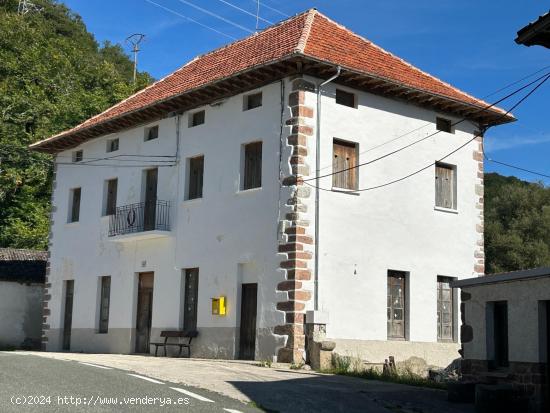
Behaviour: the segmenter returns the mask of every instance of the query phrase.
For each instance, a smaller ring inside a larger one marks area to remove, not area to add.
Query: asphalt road
[[[13,353],[0,353],[0,412],[5,413],[18,412],[118,412],[122,411],[141,412],[224,412],[231,413],[260,412],[254,407],[210,391],[154,379],[129,372],[88,363],[48,359],[30,355],[20,355]]]

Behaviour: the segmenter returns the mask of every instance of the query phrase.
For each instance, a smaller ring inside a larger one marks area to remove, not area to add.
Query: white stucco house
[[[157,341],[162,329],[197,330],[192,356],[302,361],[306,344],[303,325],[308,321],[326,324],[326,336],[337,343],[336,350],[377,362],[393,354],[399,361],[414,355],[440,366],[457,357],[458,299],[449,287],[449,281],[483,274],[483,164],[480,139],[474,132],[515,118],[406,63],[312,9],[249,37],[193,59],[177,71],[72,129],[31,145],[32,149],[55,155],[56,171],[54,186],[47,297],[44,308],[43,344],[46,350],[129,353],[150,351],[149,341]]]

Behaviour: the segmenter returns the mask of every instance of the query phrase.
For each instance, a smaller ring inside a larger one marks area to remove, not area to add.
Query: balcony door
[[[146,170],[145,183],[145,194],[144,217],[144,231],[153,230],[155,229],[156,213],[157,189],[158,173],[158,169],[150,169]]]

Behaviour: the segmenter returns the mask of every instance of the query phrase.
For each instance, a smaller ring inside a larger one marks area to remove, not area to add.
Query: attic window
[[[342,105],[354,108],[356,108],[356,97],[354,93],[353,93],[338,89],[336,89],[336,103]]]
[[[243,104],[243,110],[245,111],[253,109],[262,106],[262,93],[261,92],[243,96],[244,97]]]
[[[440,117],[436,117],[436,129],[439,131],[447,132],[448,133],[452,133],[452,121],[449,119]]]
[[[79,150],[74,152],[72,158],[73,162],[81,162],[83,159],[83,150]]]
[[[119,150],[119,139],[117,138],[113,139],[111,139],[107,141],[107,147],[106,151],[109,152],[114,152]]]
[[[145,135],[144,140],[147,141],[153,140],[158,138],[158,125],[156,125],[151,127],[145,128]]]
[[[193,127],[201,125],[205,123],[205,110],[202,110],[197,112],[189,114],[189,127]]]

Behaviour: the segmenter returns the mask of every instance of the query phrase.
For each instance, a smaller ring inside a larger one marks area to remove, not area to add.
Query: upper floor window
[[[333,180],[332,184],[334,188],[338,188],[350,190],[356,190],[358,187],[357,171],[358,157],[358,146],[356,143],[333,139]]]
[[[451,209],[457,209],[457,194],[456,166],[444,164],[437,162],[435,168],[435,179],[436,207]]]
[[[69,203],[69,222],[78,222],[80,213],[81,193],[81,188],[73,188],[71,192]]]
[[[118,179],[110,179],[105,182],[105,192],[104,215],[114,215],[116,211],[117,199],[117,193]]]
[[[345,91],[340,89],[336,89],[336,103],[342,105],[350,107],[355,108],[357,107],[356,100],[356,95],[353,93]]]
[[[205,109],[200,111],[189,114],[189,122],[188,127],[193,127],[201,125],[205,123]]]
[[[203,190],[203,184],[204,162],[204,156],[197,156],[199,157],[190,158],[189,161],[188,188],[187,200],[202,198]]]
[[[119,149],[119,138],[113,138],[115,139],[111,139],[107,140],[107,143],[106,152],[111,152],[118,151]]]
[[[262,184],[261,180],[262,176],[262,142],[255,142],[244,145],[243,164],[243,172],[242,189],[244,190],[262,187],[261,186]]]
[[[262,106],[262,92],[246,95],[243,98],[243,110],[249,110]]]
[[[153,140],[158,138],[159,129],[158,125],[154,125],[156,126],[153,126],[145,128],[145,133],[144,140],[147,141]]]
[[[83,159],[83,150],[78,150],[73,152],[72,157],[73,162],[81,162]]]
[[[439,131],[447,132],[448,133],[452,133],[452,121],[449,119],[441,117],[436,117],[436,129]]]

